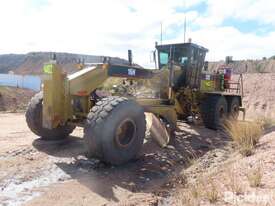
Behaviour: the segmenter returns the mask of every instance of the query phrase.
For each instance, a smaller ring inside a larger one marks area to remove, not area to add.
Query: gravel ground
[[[45,142],[30,132],[25,122],[24,114],[20,113],[2,113],[0,116],[0,143],[1,147],[0,152],[0,205],[27,205],[31,206],[38,205],[112,205],[128,203],[134,205],[157,205],[164,198],[168,196],[171,191],[175,190],[178,179],[177,178],[183,169],[189,166],[190,159],[200,157],[211,151],[217,150],[217,153],[223,154],[224,149],[228,144],[228,140],[224,134],[207,129],[201,126],[192,126],[179,122],[180,131],[178,131],[172,145],[165,149],[161,149],[150,139],[146,140],[142,151],[138,159],[125,165],[119,167],[115,167],[104,164],[95,159],[87,159],[85,156],[85,150],[82,138],[83,133],[81,128],[77,128],[67,140],[55,142]],[[213,164],[206,161],[205,166]],[[222,157],[219,161],[223,161]]]

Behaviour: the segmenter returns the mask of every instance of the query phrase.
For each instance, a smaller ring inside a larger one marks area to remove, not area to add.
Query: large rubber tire
[[[234,119],[238,119],[239,114],[240,102],[239,98],[237,97],[232,97],[228,98],[228,113],[229,117]]]
[[[202,103],[201,108],[201,114],[205,127],[216,130],[220,128],[222,128],[223,120],[226,118],[228,109],[227,101],[226,101],[225,97],[218,95],[210,95],[206,97]]]
[[[123,97],[117,97],[113,96],[104,98],[96,104],[88,115],[86,124],[84,128],[84,140],[90,157],[95,157],[107,163],[115,165],[123,164],[135,158],[140,151],[142,147],[145,135],[146,125],[144,112],[143,108],[134,101]],[[129,131],[122,137],[122,141],[118,140],[117,132],[119,127],[127,124],[128,124],[125,131]]]
[[[47,129],[42,127],[42,111],[43,93],[41,92],[37,94],[31,99],[31,100],[29,104],[25,115],[27,124],[31,131],[38,136],[39,136],[44,140],[58,140],[63,139],[69,136],[70,133],[72,133],[75,127],[73,126],[66,125],[57,127],[58,128],[52,129]]]

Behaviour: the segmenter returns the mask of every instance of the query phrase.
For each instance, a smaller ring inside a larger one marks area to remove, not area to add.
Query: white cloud
[[[198,19],[197,23],[204,27],[221,25],[223,21],[227,18],[234,18],[240,20],[240,21],[253,20],[263,24],[267,24],[267,23],[275,25],[275,17],[274,13],[275,9],[275,0],[233,0],[229,1],[213,0],[208,0],[207,5],[208,7],[205,14]]]
[[[236,12],[236,17],[241,19],[244,20],[256,20],[263,23],[275,25],[275,17],[274,13],[275,9],[275,1],[273,0],[256,0],[258,1],[254,1],[249,4],[247,4],[245,8],[241,10],[239,11],[241,12]]]
[[[211,60],[222,60],[228,55],[232,56],[236,59],[259,59],[263,57],[268,57],[275,54],[275,32],[270,33],[265,36],[258,36],[255,34],[246,34],[242,33],[233,27],[213,27],[211,28],[205,28],[190,34],[197,42],[209,48],[208,59]]]
[[[177,36],[173,42],[183,41],[183,29],[178,30],[183,24],[185,15],[174,10],[184,7],[184,0],[119,0],[115,1],[107,0],[80,0],[76,1],[60,0],[48,0],[48,4],[43,0],[43,6],[37,8],[37,1],[34,5],[32,0],[0,0],[0,23],[1,27],[0,42],[0,53],[23,53],[31,51],[58,51],[117,56],[126,58],[128,49],[133,49],[135,62],[145,65],[149,65],[149,53],[154,47],[154,42],[159,40],[160,30],[160,22],[163,22],[165,36]],[[274,33],[258,36],[254,34],[244,34],[233,27],[222,27],[222,21],[230,16],[242,20],[257,20],[264,23],[275,23],[275,17],[272,13],[275,9],[273,1],[234,0],[230,1],[207,0],[208,9],[203,15],[194,10],[187,13],[188,24],[192,26],[188,27],[188,36],[193,38],[194,42],[197,42],[210,48],[209,59],[220,59],[227,55],[232,55],[241,58],[269,56],[274,53]],[[205,0],[185,1],[188,8]],[[192,30],[194,26],[200,26],[199,30]]]
[[[42,50],[48,50],[74,52],[119,56],[126,55],[128,47],[143,53],[135,55],[140,58],[135,61],[145,63],[144,56],[149,55],[149,48],[153,49],[157,34],[159,34],[160,22],[164,21],[167,26],[178,23],[183,16],[180,14],[176,14],[174,9],[182,4],[182,0],[175,0],[169,1],[165,0],[159,1],[147,1],[143,0],[137,1],[128,1],[122,0],[118,1],[104,0],[100,1],[80,0],[76,1],[58,0],[49,0],[48,4],[39,9],[29,5],[33,2],[29,0],[11,0],[1,2],[0,17],[0,24],[5,32],[1,34],[0,43],[0,53],[13,52],[24,52]]]
[[[247,33],[243,33],[232,26],[223,26],[223,22],[225,19],[232,18],[243,22],[250,20],[257,22],[260,25],[271,24],[275,25],[275,18],[274,14],[275,8],[275,1],[269,0],[233,0],[229,1],[209,0],[207,3],[208,7],[207,11],[196,19],[194,23],[200,25],[201,29],[194,31],[189,31],[188,36],[193,38],[192,39],[196,42],[206,46],[210,51],[208,55],[208,60],[218,60],[223,59],[227,55],[231,55],[236,59],[253,59],[257,58],[268,57],[275,54],[275,30],[271,32],[267,32],[261,35],[257,35],[256,32]],[[259,28],[255,28],[254,31],[259,30]],[[268,27],[272,30],[272,25]],[[183,31],[179,32],[183,34]]]

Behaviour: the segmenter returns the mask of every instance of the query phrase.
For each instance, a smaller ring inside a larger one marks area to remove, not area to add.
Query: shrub
[[[252,187],[259,187],[261,184],[263,175],[262,166],[258,166],[255,168],[250,169],[248,173],[247,172],[247,176],[249,183],[249,185]]]
[[[242,183],[238,177],[239,176],[235,173],[234,169],[229,168],[227,171],[227,176],[228,180],[226,184],[226,187],[236,195],[238,195],[243,194],[244,190]]]
[[[253,154],[253,151],[260,138],[262,135],[263,129],[262,131],[262,126],[257,122],[239,121],[231,120],[227,120],[224,125],[224,127],[226,131],[235,143],[237,146],[241,154],[245,156],[249,156]]]
[[[213,180],[210,180],[208,184],[210,185],[207,187],[205,187],[205,196],[211,204],[217,202],[219,197],[219,191],[217,187],[217,186]]]
[[[257,121],[263,128],[264,129],[268,129],[275,125],[275,121],[271,118],[267,117],[259,117],[257,120]]]
[[[182,205],[189,206],[199,206],[199,200],[193,197],[190,191],[188,190],[181,190],[176,194],[175,201],[175,206],[184,206]]]

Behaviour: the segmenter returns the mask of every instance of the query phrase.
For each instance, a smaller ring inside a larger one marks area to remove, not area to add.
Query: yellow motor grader
[[[129,65],[110,64],[107,60],[103,63],[85,67],[70,75],[66,75],[56,60],[44,65],[43,90],[32,98],[26,113],[26,120],[31,131],[45,140],[55,140],[68,137],[73,131],[76,126],[84,127],[84,141],[89,155],[105,162],[117,165],[125,163],[136,157],[142,147],[145,135],[146,125],[145,112],[153,114],[171,137],[177,128],[177,120],[191,117],[200,116],[207,128],[218,129],[221,125],[223,119],[229,116],[237,118],[240,110],[244,111],[242,107],[242,81],[232,82],[228,76],[226,67],[215,72],[209,72],[205,60],[207,49],[196,44],[188,43],[161,45],[156,44],[156,49],[153,56],[158,69],[145,69],[133,64],[129,54]],[[109,77],[116,77],[131,81],[151,81],[160,80],[158,86],[160,94],[155,97],[146,98],[104,95],[98,95],[97,90]]]

